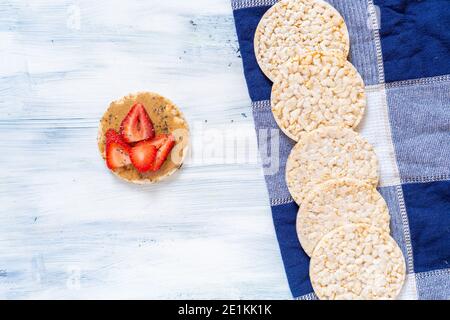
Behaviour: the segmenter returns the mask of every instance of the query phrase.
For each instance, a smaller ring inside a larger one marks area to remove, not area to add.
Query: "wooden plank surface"
[[[267,192],[257,155],[249,98],[246,89],[229,0],[153,0],[141,1],[103,0],[99,1],[5,0],[0,3],[0,132],[2,152],[0,162],[0,298],[226,298],[285,299],[290,297],[272,223]],[[157,185],[141,187],[122,183],[107,171],[97,152],[96,139],[98,121],[109,102],[129,93],[143,90],[155,91],[167,96],[180,106],[192,127],[193,143],[191,155],[180,173]]]

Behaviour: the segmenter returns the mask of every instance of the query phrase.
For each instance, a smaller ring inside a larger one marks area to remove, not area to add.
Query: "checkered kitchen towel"
[[[381,177],[379,191],[387,201],[392,218],[391,229],[394,237],[402,249],[406,260],[408,275],[401,297],[411,299],[450,299],[450,0],[328,0],[342,14],[348,26],[351,42],[350,59],[365,80],[368,102],[367,111],[358,131],[372,143],[379,157]],[[274,223],[288,280],[293,296],[300,299],[315,299],[308,275],[309,259],[301,248],[296,235],[295,222],[298,208],[290,196],[284,180],[285,162],[294,142],[280,133],[280,149],[272,152],[279,152],[280,168],[274,175],[266,150],[262,152]],[[248,88],[252,103],[256,129],[278,129],[270,110],[271,83],[261,72],[256,61],[253,48],[254,32],[261,17],[277,0],[231,0]],[[276,134],[267,138],[276,139]]]

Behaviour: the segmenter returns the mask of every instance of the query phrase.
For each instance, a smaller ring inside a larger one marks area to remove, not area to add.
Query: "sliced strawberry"
[[[142,141],[135,146],[131,148],[130,157],[132,162],[136,169],[140,172],[146,172],[150,170],[153,166],[157,152],[156,147],[149,141]]]
[[[155,134],[153,124],[143,104],[137,103],[131,109],[127,115],[123,120],[120,127],[120,131],[124,139],[128,143],[132,143],[148,139],[152,139]]]
[[[170,134],[168,135],[164,135],[158,136],[159,138],[157,142],[160,146],[160,147],[157,152],[155,160],[152,167],[152,171],[156,171],[159,170],[167,158],[168,156],[175,144],[175,140],[174,135]],[[161,145],[160,139],[164,138],[164,140]]]
[[[148,141],[158,149],[162,148],[161,147],[165,142],[168,139],[169,135],[170,134],[162,134],[158,135],[151,140]]]
[[[110,128],[106,133],[106,162],[109,169],[113,170],[117,168],[125,166],[131,164],[131,161],[129,155],[130,151],[130,147],[128,145],[116,131]]]
[[[108,129],[105,135],[106,139],[106,143],[111,142],[115,142],[123,144],[127,146],[129,146],[128,145],[117,131],[113,129]]]

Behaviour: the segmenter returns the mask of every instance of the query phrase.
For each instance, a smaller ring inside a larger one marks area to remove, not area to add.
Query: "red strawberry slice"
[[[128,143],[132,143],[148,139],[152,139],[155,134],[153,124],[143,104],[137,103],[131,109],[127,115],[123,120],[120,127],[120,131],[124,139]]]
[[[114,129],[109,129],[106,133],[106,161],[108,168],[112,170],[131,164],[131,161],[129,156],[130,148],[127,143],[123,140],[121,135],[117,133]]]
[[[130,157],[133,164],[138,171],[143,173],[149,171],[153,166],[154,161],[157,153],[157,148],[149,141],[142,141],[135,146],[131,148]]]
[[[151,140],[148,141],[158,149],[160,149],[167,139],[168,139],[169,135],[167,134],[162,134],[158,135]]]
[[[155,160],[152,167],[152,171],[156,171],[159,170],[167,158],[168,156],[175,144],[175,140],[174,135],[171,134],[167,135],[162,135],[157,137],[153,140],[150,142],[156,144],[159,146],[156,156]]]

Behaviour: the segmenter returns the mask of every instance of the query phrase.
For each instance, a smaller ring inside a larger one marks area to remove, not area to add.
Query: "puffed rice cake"
[[[301,205],[298,212],[296,226],[299,239],[303,249],[310,257],[317,244],[324,235],[336,228],[351,223],[362,223],[374,225],[379,227],[386,232],[390,233],[390,216],[386,202],[373,185],[365,182],[349,178],[331,180],[320,184],[307,195]]]
[[[340,54],[346,59],[348,55],[350,46],[348,30],[343,18],[335,8],[329,4],[321,0],[281,0],[267,11],[262,18],[259,23],[255,33],[254,44],[254,50],[259,65],[263,72],[269,79],[273,81],[280,66],[291,57],[313,50],[322,51],[336,50]]]
[[[277,124],[286,135],[295,141],[299,141],[302,135],[313,130],[323,126],[338,126],[346,128],[356,128],[362,118],[366,105],[365,87],[363,80],[353,65],[345,59],[332,52],[319,52],[314,51],[291,59],[281,66],[273,84],[271,98],[271,109]]]
[[[380,300],[395,299],[401,291],[405,279],[406,271],[405,260],[399,247],[393,238],[386,232],[374,226],[366,224],[350,224],[338,228],[325,235],[317,245],[313,252],[310,264],[310,275],[312,286],[319,299],[326,300]]]
[[[302,139],[293,148],[288,158],[286,166],[286,180],[287,186],[294,200],[299,204],[303,201],[305,196],[317,185],[324,182],[332,179],[347,178],[352,178],[366,182],[375,186],[378,184],[378,161],[372,145],[371,145],[357,133],[350,129],[337,127],[322,127],[304,135]]]

